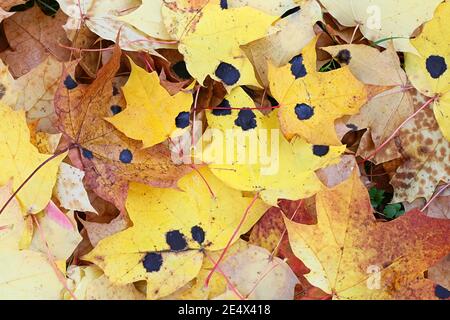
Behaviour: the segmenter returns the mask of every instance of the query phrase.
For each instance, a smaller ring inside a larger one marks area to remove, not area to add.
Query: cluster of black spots
[[[281,15],[281,19],[283,19],[295,13],[300,11],[301,10],[300,6],[296,6],[296,7],[290,9],[286,11],[286,12]]]
[[[432,55],[427,58],[426,63],[426,68],[430,75],[433,79],[437,79],[441,77],[447,70],[447,66],[445,58],[441,56],[436,55]]]
[[[352,57],[350,51],[346,49],[344,49],[339,51],[335,58],[340,64],[349,64],[351,60]]]
[[[229,86],[236,84],[239,80],[240,78],[240,74],[239,70],[232,65],[224,62],[221,62],[217,68],[215,72],[215,75],[225,84]]]
[[[224,99],[217,107],[213,109],[212,114],[216,116],[222,116],[231,115],[232,113],[231,105],[227,99]]]
[[[228,9],[228,4],[227,0],[220,0],[220,7],[223,9]]]
[[[125,150],[122,150],[119,156],[119,159],[122,163],[127,164],[131,163],[133,159],[133,155],[131,151],[127,149],[123,149]]]
[[[177,128],[182,129],[183,129],[189,126],[190,124],[190,113],[188,112],[180,112],[175,119],[175,124]]]
[[[304,55],[300,54],[291,59],[289,63],[291,64],[291,72],[294,76],[297,79],[305,77],[307,75],[307,71],[305,66],[303,62],[303,56]]]
[[[169,246],[171,251],[182,251],[187,249],[187,242],[184,235],[178,230],[174,230],[166,233],[166,242]]]
[[[436,285],[435,290],[435,296],[439,298],[439,299],[443,299],[445,300],[450,298],[450,291],[447,289],[439,285]]]
[[[122,107],[118,105],[112,105],[110,108],[111,111],[113,115],[116,115],[120,113],[121,111],[122,113]]]
[[[191,76],[187,68],[185,61],[179,61],[172,66],[172,69],[174,72],[179,78],[187,80],[191,78]]]
[[[295,107],[295,112],[299,120],[307,120],[313,117],[314,113],[314,108],[304,103],[300,103],[302,104],[297,104]]]
[[[161,268],[163,263],[163,258],[161,254],[160,253],[150,252],[152,253],[147,253],[143,260],[143,265],[147,272],[156,272],[160,271]]]
[[[322,157],[328,154],[330,149],[330,147],[329,146],[321,145],[314,145],[313,148],[313,153],[315,156]]]
[[[82,150],[82,154],[84,158],[91,160],[95,157],[94,156],[92,152],[91,151],[84,148]]]
[[[191,233],[192,237],[195,241],[201,245],[205,240],[205,231],[198,225],[191,228]]]
[[[64,79],[64,83],[65,87],[69,90],[72,90],[76,88],[78,85],[76,81],[69,75],[68,74],[65,80]]]
[[[242,109],[244,110],[240,110],[237,118],[235,121],[235,125],[239,127],[244,131],[247,131],[253,129],[257,127],[256,115],[255,114],[252,110],[248,109]]]

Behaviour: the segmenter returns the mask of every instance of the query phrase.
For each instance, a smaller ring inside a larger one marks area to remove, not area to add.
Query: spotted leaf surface
[[[203,257],[202,250],[214,251],[224,249],[247,208],[252,202],[252,198],[244,197],[241,192],[228,187],[215,177],[206,167],[197,172],[192,172],[181,179],[178,184],[179,190],[154,188],[140,184],[132,184],[129,191],[126,206],[128,212],[133,223],[133,227],[100,241],[96,247],[85,259],[99,265],[112,282],[123,284],[143,280],[147,280],[147,296],[154,299],[168,295],[179,289],[189,281],[196,277],[202,265]],[[268,208],[262,201],[256,200],[238,233],[246,233]],[[210,187],[215,196],[209,192]],[[203,179],[208,180],[208,186]]]
[[[113,106],[112,109],[116,116],[106,119],[111,123],[119,130],[134,140],[142,140],[144,148],[151,147],[164,141],[172,135],[180,134],[186,128],[190,127],[190,111],[193,100],[192,94],[181,91],[174,95],[170,95],[165,88],[161,86],[159,78],[156,72],[149,73],[130,61],[132,68],[131,74],[129,79],[123,90],[127,104],[126,109],[122,111],[118,106]]]
[[[231,88],[241,85],[250,85],[259,86],[254,73],[253,67],[240,46],[244,45],[265,36],[270,25],[274,22],[277,18],[250,7],[230,8],[223,6],[217,1],[210,1],[199,10],[193,10],[188,7],[182,7],[181,2],[163,7],[162,11],[167,31],[179,42],[178,49],[185,59],[188,71],[198,82],[203,83],[208,75],[212,78],[223,83],[227,87]]]
[[[357,114],[362,106],[368,99],[368,93],[364,85],[356,79],[347,67],[325,73],[316,72],[316,57],[315,48],[317,38],[304,49],[302,53],[294,57],[285,67],[277,68],[269,65],[269,79],[271,93],[280,104],[279,117],[281,129],[286,138],[290,140],[296,135],[300,136],[310,143],[321,145],[341,145],[340,141],[337,136],[334,127],[335,120],[345,115]]]
[[[207,118],[209,126],[212,130],[206,133],[203,140],[207,144],[203,147],[202,160],[209,164],[210,169],[214,174],[228,185],[239,190],[260,192],[261,196],[268,204],[276,205],[278,199],[286,199],[295,200],[311,196],[321,189],[321,183],[314,171],[332,164],[339,162],[340,155],[345,151],[345,147],[336,147],[325,145],[311,145],[300,137],[288,142],[280,132],[278,119],[279,111],[275,109],[265,117],[259,110],[255,110],[254,103],[242,89],[236,88],[225,99],[218,108],[207,113]],[[224,150],[231,150],[226,155]]]
[[[450,65],[450,42],[443,39],[444,31],[450,27],[450,3],[446,2],[438,7],[433,18],[430,22],[426,23],[421,34],[416,39],[412,40],[412,43],[419,53],[419,55],[407,54],[405,65],[407,73],[413,85],[424,95],[430,97],[438,97],[433,106],[434,113],[444,137],[450,142],[450,73],[449,69]]]

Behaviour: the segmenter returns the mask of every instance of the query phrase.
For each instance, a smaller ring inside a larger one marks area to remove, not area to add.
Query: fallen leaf
[[[84,177],[84,172],[76,168],[65,163],[60,164],[57,181],[54,190],[54,194],[64,208],[68,210],[96,213],[96,210],[91,205],[86,191],[82,181]]]
[[[181,91],[172,96],[161,84],[157,72],[148,73],[130,60],[132,68],[130,77],[126,85],[122,88],[127,104],[127,108],[111,118],[106,119],[120,131],[129,137],[135,140],[141,140],[143,143],[143,148],[149,148],[166,140],[176,133],[177,130],[181,131],[190,126],[190,111],[193,100],[192,94]]]
[[[311,271],[306,277],[310,283],[339,299],[436,299],[433,283],[425,278],[423,273],[432,265],[448,254],[450,247],[448,235],[450,228],[450,221],[429,218],[415,210],[390,222],[377,222],[373,214],[367,190],[360,181],[355,171],[352,178],[332,189],[325,190],[316,195],[316,203],[318,218],[317,225],[302,225],[285,219],[291,245],[296,256],[300,258]]]
[[[357,26],[366,38],[374,42],[379,41],[379,45],[384,46],[388,43],[380,40],[393,39],[394,45],[397,51],[415,52],[414,48],[409,41],[415,30],[422,24],[432,18],[435,9],[443,1],[439,0],[430,0],[425,2],[420,0],[396,0],[392,1],[378,0],[360,0],[356,1],[350,0],[321,0],[322,5],[344,26]]]
[[[62,27],[66,16],[60,11],[53,17],[46,16],[37,5],[25,12],[17,12],[15,15],[4,21],[4,27],[5,33],[11,48],[5,51],[0,53],[0,57],[9,67],[13,76],[18,78],[26,74],[39,65],[50,55],[60,61],[67,61],[70,55],[70,51],[60,46],[60,44],[68,46],[69,42]]]
[[[256,79],[252,64],[240,47],[265,36],[270,26],[277,18],[250,7],[223,9],[217,0],[209,1],[201,10],[194,11],[190,9],[176,6],[173,10],[168,4],[162,8],[163,18],[168,32],[173,38],[178,40],[178,50],[184,57],[188,71],[202,85],[208,75],[215,80],[220,81],[230,89],[240,85],[247,85],[260,86]]]
[[[396,172],[390,183],[394,188],[394,197],[391,202],[395,203],[405,201],[412,202],[416,199],[422,197],[429,200],[433,194],[439,182],[442,181],[446,183],[450,183],[450,168],[448,164],[450,161],[450,142],[445,139],[440,132],[439,127],[430,109],[425,109],[403,127],[395,139],[397,147],[405,160],[404,164],[399,167]]]
[[[60,294],[63,287],[59,281],[53,269],[47,260],[46,256],[40,253],[26,250],[20,251],[0,250],[0,261],[3,261],[0,265],[0,299],[17,300],[56,300],[60,298]]]
[[[52,155],[40,154],[34,146],[29,142],[30,134],[26,122],[24,111],[13,111],[7,106],[0,104],[0,119],[2,119],[0,126],[0,149],[1,151],[0,164],[3,169],[0,172],[0,185],[4,185],[11,179],[13,179],[13,190],[16,191],[19,187],[37,167],[51,157]],[[53,187],[56,181],[57,172],[59,165],[67,154],[62,154],[51,161],[35,174],[24,186],[17,196],[26,213],[37,213],[44,209],[50,200]]]
[[[405,59],[405,68],[409,78],[413,85],[417,89],[424,95],[428,97],[437,97],[433,104],[434,113],[444,137],[450,142],[450,73],[447,66],[450,60],[450,46],[448,41],[442,41],[442,30],[448,29],[450,25],[450,2],[444,2],[437,8],[434,18],[430,22],[426,23],[421,34],[416,39],[412,40],[412,43],[419,53],[418,55],[410,54],[406,54]]]
[[[269,73],[270,89],[273,96],[280,104],[279,118],[281,128],[285,137],[289,140],[298,135],[302,137],[309,143],[320,145],[342,145],[337,137],[334,125],[335,120],[346,115],[357,114],[362,106],[368,99],[368,91],[365,86],[354,77],[348,66],[325,73],[316,72],[316,38],[305,47],[301,54],[293,58],[288,65],[280,68],[269,66]],[[317,128],[321,128],[320,134],[317,134]]]

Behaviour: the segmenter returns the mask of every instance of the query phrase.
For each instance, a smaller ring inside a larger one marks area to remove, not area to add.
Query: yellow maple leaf
[[[249,85],[260,86],[255,77],[253,66],[240,46],[244,45],[267,35],[267,31],[270,26],[277,18],[250,7],[234,8],[222,8],[218,1],[209,1],[201,10],[195,11],[177,4],[174,8],[168,5],[162,8],[164,22],[169,33],[175,39],[179,41],[178,51],[184,56],[189,73],[202,84],[208,75],[215,80],[220,81],[229,88],[241,85]]]
[[[143,141],[143,147],[148,148],[164,141],[177,131],[180,132],[190,125],[190,109],[193,101],[192,94],[182,91],[172,96],[167,91],[160,83],[158,75],[156,72],[149,73],[130,60],[132,68],[131,74],[129,80],[123,88],[124,95],[127,102],[127,108],[113,117],[106,119],[119,130],[130,138]]]
[[[292,139],[296,135],[303,137],[310,143],[322,145],[342,145],[336,134],[334,124],[335,120],[345,115],[357,114],[368,98],[367,88],[353,76],[348,66],[325,73],[316,72],[316,54],[315,49],[317,38],[304,48],[301,54],[293,58],[288,65],[280,68],[269,66],[269,79],[271,93],[280,105],[279,117],[282,131],[288,140]]]
[[[198,275],[202,264],[204,250],[212,251],[224,249],[238,226],[248,206],[253,203],[239,232],[244,234],[261,217],[268,207],[262,201],[244,197],[241,193],[226,186],[205,167],[196,172],[192,172],[181,179],[178,184],[179,190],[158,188],[132,183],[129,190],[126,205],[133,227],[100,241],[93,251],[83,258],[102,268],[112,282],[120,284],[125,284],[141,280],[147,280],[147,297],[154,299],[166,296],[176,291]],[[214,195],[209,192],[210,187]]]
[[[53,300],[60,299],[60,293],[63,287],[45,255],[37,252],[26,250],[21,251],[11,250],[0,250],[0,261],[3,261],[0,265],[0,299],[8,299],[27,300],[34,299]]]
[[[405,68],[412,84],[424,95],[430,97],[437,97],[433,107],[435,116],[439,124],[441,130],[446,139],[450,141],[450,73],[448,69],[450,62],[450,43],[445,35],[450,26],[450,2],[445,2],[440,5],[436,11],[435,16],[430,22],[426,23],[421,34],[415,39],[411,41],[413,45],[419,53],[419,55],[409,53],[405,55]]]
[[[37,167],[47,160],[52,155],[41,154],[30,142],[30,134],[23,111],[15,112],[5,105],[0,103],[0,119],[2,119],[0,126],[0,165],[2,169],[0,172],[0,185],[4,185],[11,179],[13,179],[13,190],[16,191],[19,187]],[[23,207],[25,212],[30,213],[38,213],[46,207],[51,198],[53,187],[55,183],[59,166],[67,154],[62,154],[48,163],[37,172],[24,186],[17,196]]]
[[[448,236],[450,229],[450,221],[430,218],[415,210],[393,221],[387,222],[377,222],[373,213],[367,189],[359,179],[356,169],[351,178],[334,188],[322,191],[316,195],[317,225],[306,225],[293,222],[285,217],[285,221],[291,246],[296,256],[301,259],[311,271],[305,276],[310,283],[339,299],[436,299],[433,283],[425,278],[423,273],[432,265],[447,255],[450,249],[450,240]]]
[[[208,163],[212,172],[228,185],[238,190],[260,192],[262,198],[266,203],[276,206],[278,199],[296,200],[314,195],[323,186],[314,171],[332,164],[338,163],[341,155],[345,150],[345,146],[333,147],[322,145],[312,145],[300,138],[295,138],[289,143],[279,131],[278,110],[273,110],[268,116],[264,116],[259,110],[254,110],[254,103],[248,95],[240,88],[235,88],[225,99],[216,110],[207,112],[207,119],[210,130],[203,136],[201,160]]]

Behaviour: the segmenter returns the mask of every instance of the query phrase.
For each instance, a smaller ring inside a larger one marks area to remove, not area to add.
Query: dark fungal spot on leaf
[[[159,253],[147,253],[143,261],[143,265],[147,272],[156,272],[160,271],[163,261],[162,255]]]
[[[110,109],[113,114],[113,115],[117,115],[118,114],[122,111],[122,107],[118,105],[112,105],[110,108]]]
[[[178,230],[174,230],[166,233],[166,242],[169,246],[171,251],[181,251],[186,249],[187,247],[187,243],[185,238],[183,234]]]
[[[191,234],[193,239],[200,244],[202,244],[205,240],[205,231],[199,226],[195,226],[191,228]]]
[[[182,79],[186,79],[186,80],[191,78],[191,76],[187,69],[185,61],[179,61],[172,66],[172,69],[178,77]]]
[[[435,290],[435,296],[439,298],[440,299],[449,299],[450,297],[450,291],[447,289],[439,285],[436,285]]]
[[[175,120],[176,127],[178,128],[183,129],[189,126],[190,122],[190,113],[188,112],[183,112],[179,113]]]
[[[227,0],[220,0],[220,7],[223,9],[228,9],[228,4]]]
[[[317,156],[322,157],[328,154],[330,147],[329,146],[319,145],[314,145],[313,148],[313,154]]]
[[[235,125],[240,127],[245,131],[253,129],[257,126],[256,117],[255,113],[252,110],[248,109],[244,109],[239,112],[238,117],[235,121]]]
[[[236,84],[239,80],[240,78],[240,74],[239,70],[234,67],[233,65],[223,62],[221,62],[217,68],[215,72],[215,74],[218,78],[222,80],[223,83],[229,86]]]
[[[437,79],[441,77],[446,71],[447,70],[447,66],[446,61],[444,57],[435,55],[432,55],[427,58],[426,63],[426,68],[430,75],[433,79]]]
[[[64,79],[64,83],[65,87],[69,90],[71,90],[75,89],[78,85],[74,79],[69,75],[68,74],[65,80]]]
[[[84,158],[91,160],[94,158],[93,153],[89,150],[83,148],[82,150],[82,154]]]
[[[344,49],[339,51],[335,58],[336,58],[337,61],[342,64],[349,64],[352,57],[350,51],[346,49]]]
[[[291,59],[289,63],[291,64],[291,73],[293,74],[296,79],[304,77],[307,75],[307,71],[306,68],[303,63],[303,56],[300,54]]]
[[[314,108],[304,103],[300,103],[302,104],[297,104],[295,107],[295,112],[299,120],[307,120],[311,118],[314,114]]]
[[[132,162],[133,158],[132,152],[130,150],[126,149],[125,149],[120,152],[119,160],[123,163],[128,164]]]
[[[300,11],[300,6],[297,6],[288,10],[284,13],[282,14],[281,19],[283,19],[295,13]]]
[[[231,115],[232,113],[231,106],[228,100],[226,99],[224,99],[217,107],[213,109],[212,114],[216,116],[222,116]]]
[[[2,84],[0,82],[0,99],[2,99],[6,93],[6,87]]]

